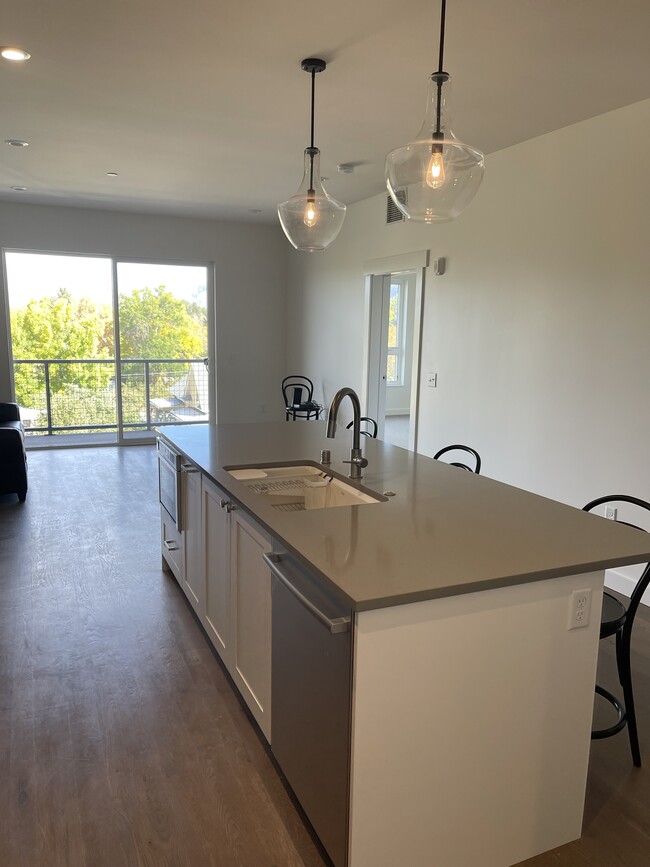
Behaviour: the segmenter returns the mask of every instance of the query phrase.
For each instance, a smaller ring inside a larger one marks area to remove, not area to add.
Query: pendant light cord
[[[446,0],[441,0],[441,14],[440,33],[439,56],[437,88],[436,119],[436,130],[435,137],[440,138],[441,134],[441,113],[442,91],[442,79],[444,51],[445,29],[446,7]]]
[[[446,7],[446,0],[442,0],[441,13],[440,35],[439,58],[438,72],[443,73],[443,65],[444,49],[445,29]]]
[[[309,188],[310,192],[313,192],[313,168],[314,156],[313,152],[314,148],[314,128],[315,106],[315,77],[316,73],[314,69],[312,69],[311,74],[311,115],[310,144],[311,151],[310,158],[310,181]]]

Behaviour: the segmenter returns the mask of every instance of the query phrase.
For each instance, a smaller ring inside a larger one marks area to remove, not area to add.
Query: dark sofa
[[[16,493],[21,502],[25,502],[28,484],[27,479],[27,466],[24,442],[24,429],[20,419],[19,406],[14,403],[0,403],[0,494],[7,494]]]

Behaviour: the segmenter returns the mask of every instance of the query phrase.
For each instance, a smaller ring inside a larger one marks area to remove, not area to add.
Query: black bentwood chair
[[[623,703],[600,685],[596,685],[596,693],[611,703],[617,712],[618,720],[609,728],[592,731],[592,739],[601,739],[615,735],[627,725],[634,767],[641,767],[641,760],[634,704],[631,673],[631,640],[633,623],[644,592],[650,584],[650,563],[648,563],[636,584],[627,607],[608,592],[604,592],[600,631],[600,639],[616,635],[616,657],[619,679],[623,692]],[[583,507],[583,511],[590,511],[598,506],[614,503],[627,503],[645,510],[650,513],[650,503],[634,497],[625,495],[610,495],[593,500]],[[619,522],[641,530],[645,529],[625,521]]]
[[[377,438],[378,426],[376,421],[370,417],[361,417],[360,421],[363,426],[364,422],[369,428],[366,430],[361,430],[361,434],[371,438]],[[354,422],[352,421],[346,425],[346,429],[352,429]]]
[[[455,444],[443,448],[436,453],[432,458],[436,460],[446,453],[456,450],[464,451],[472,455],[475,460],[475,466],[473,469],[468,465],[464,463],[456,461],[449,461],[450,465],[464,469],[464,470],[480,474],[481,464],[481,459],[477,451],[472,448],[465,445]]]
[[[308,420],[312,417],[318,419],[322,410],[321,406],[312,400],[314,387],[310,379],[301,375],[289,375],[282,380],[282,391],[285,408],[285,416],[287,421],[291,417],[294,421],[298,418],[304,418]]]

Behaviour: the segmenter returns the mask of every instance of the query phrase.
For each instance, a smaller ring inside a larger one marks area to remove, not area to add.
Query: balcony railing
[[[21,415],[28,435],[44,435],[117,431],[120,426],[127,431],[151,431],[156,424],[194,424],[208,421],[208,376],[207,359],[121,359],[118,383],[116,359],[14,359],[15,398],[21,407]]]

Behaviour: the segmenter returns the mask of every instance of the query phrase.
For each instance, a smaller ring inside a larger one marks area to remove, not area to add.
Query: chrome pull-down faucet
[[[340,405],[343,398],[349,395],[353,408],[353,443],[350,453],[350,460],[343,463],[350,463],[351,467],[348,477],[355,480],[362,479],[361,470],[368,465],[367,459],[363,457],[360,442],[361,432],[360,428],[361,420],[361,411],[359,398],[354,390],[348,387],[344,387],[337,392],[332,400],[329,410],[327,429],[327,438],[334,438],[336,433],[337,418]]]

